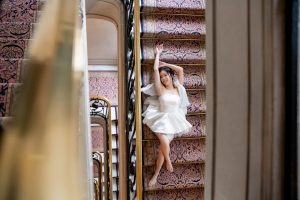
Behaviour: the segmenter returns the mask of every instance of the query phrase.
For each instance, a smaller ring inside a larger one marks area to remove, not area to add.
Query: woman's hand
[[[156,49],[155,53],[157,54],[161,54],[163,50],[163,44],[158,44],[156,45]]]
[[[165,66],[169,65],[168,64],[164,62],[160,61],[159,62],[159,68]]]

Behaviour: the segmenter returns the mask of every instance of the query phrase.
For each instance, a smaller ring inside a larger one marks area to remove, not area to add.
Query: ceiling
[[[120,0],[86,0],[87,27],[88,53],[89,65],[110,65],[117,66],[118,60],[118,44],[117,37],[118,39],[117,28],[119,23],[120,13],[119,9],[120,5]]]

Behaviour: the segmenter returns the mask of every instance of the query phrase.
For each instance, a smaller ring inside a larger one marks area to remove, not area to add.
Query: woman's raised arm
[[[154,64],[154,83],[156,91],[158,95],[161,95],[162,91],[162,86],[163,88],[161,81],[160,82],[159,67],[159,61],[160,63],[159,59],[160,55],[163,50],[163,44],[161,44],[156,46],[156,54]]]

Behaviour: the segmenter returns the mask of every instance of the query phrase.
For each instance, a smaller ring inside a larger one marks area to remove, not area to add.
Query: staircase
[[[116,71],[111,72],[101,71],[96,72],[94,71],[90,71],[89,74],[90,97],[97,96],[103,96],[110,100],[112,104],[111,109],[111,122],[112,144],[112,174],[113,184],[112,182],[113,199],[116,200],[118,199],[119,184],[118,181],[119,177],[118,168],[118,150],[119,146],[118,141],[118,72]],[[107,138],[103,134],[103,127],[102,129],[103,124],[99,125],[99,120],[92,115],[91,125],[92,143],[93,151],[98,151],[101,155],[103,163],[103,168],[102,177],[104,177],[104,168],[106,160],[104,154],[104,143]],[[103,199],[105,199],[105,191],[104,187],[105,183],[105,179],[102,180],[103,190],[102,188],[103,194]],[[97,173],[93,174],[98,177]]]
[[[142,84],[144,86],[152,82],[153,67],[155,44],[161,41],[164,45],[164,51],[160,57],[162,61],[178,65],[183,67],[185,76],[184,85],[187,90],[188,96],[191,104],[188,108],[187,120],[193,125],[193,129],[188,133],[181,137],[175,138],[170,145],[171,151],[170,156],[174,169],[173,173],[168,172],[164,165],[155,185],[150,188],[148,184],[154,172],[157,150],[159,142],[157,138],[145,124],[143,127],[143,163],[144,199],[153,200],[166,199],[170,200],[183,199],[195,200],[204,198],[204,179],[205,157],[205,139],[206,135],[205,124],[206,100],[205,90],[206,86],[205,61],[206,61],[205,42],[206,27],[205,26],[205,0],[141,0],[141,38]]]
[[[23,77],[26,71],[24,63],[26,63],[26,53],[28,45],[33,36],[34,28],[38,20],[39,12],[43,7],[45,0],[21,0],[15,1],[7,0],[3,0],[0,15],[0,123],[5,129],[5,125],[11,120],[14,115],[14,108],[16,103],[16,99],[22,88]]]

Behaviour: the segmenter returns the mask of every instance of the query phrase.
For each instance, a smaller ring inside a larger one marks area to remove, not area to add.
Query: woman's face
[[[168,85],[172,84],[172,80],[171,76],[165,71],[163,69],[160,73],[160,79],[163,85],[166,86],[170,86]]]

